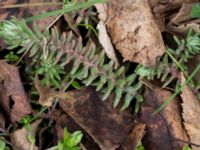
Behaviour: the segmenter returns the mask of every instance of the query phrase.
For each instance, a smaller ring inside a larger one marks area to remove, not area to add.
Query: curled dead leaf
[[[110,16],[107,26],[108,26],[108,31],[113,43],[117,50],[119,50],[125,60],[127,60],[145,65],[146,66],[155,66],[156,63],[159,57],[165,52],[165,48],[163,40],[160,32],[156,24],[154,19],[149,5],[147,0],[116,0],[114,1],[109,1],[108,16]]]
[[[111,40],[107,32],[106,24],[107,16],[107,10],[108,12],[107,4],[105,3],[101,3],[103,4],[96,4],[95,6],[97,10],[98,14],[98,17],[100,21],[99,22],[97,26],[98,32],[99,30],[98,38],[100,43],[104,49],[106,54],[107,54],[107,56],[115,62],[115,67],[118,67],[119,65],[119,63],[116,56],[113,45],[112,44]]]
[[[184,35],[186,35],[189,30],[189,29],[193,29],[196,32],[200,32],[200,28],[198,27],[200,27],[199,22],[200,24],[200,19],[192,19],[191,14],[192,7],[193,3],[183,3],[178,13],[175,14],[174,17],[172,17],[171,21],[167,24],[167,28],[168,30],[177,34]]]
[[[182,106],[183,110],[182,117],[183,115],[184,125],[190,138],[191,143],[193,143],[199,145],[198,147],[193,145],[192,144],[192,149],[195,150],[200,150],[200,114],[200,104],[198,100],[189,86],[185,85],[182,90],[181,97],[183,101]],[[184,76],[182,75],[181,79],[183,84],[185,80]]]
[[[40,82],[40,79],[39,81],[37,74],[35,77],[35,86],[39,94],[39,104],[43,105],[41,106],[45,106],[49,107],[53,105],[52,104],[56,97],[57,93],[56,91],[51,88],[43,86]]]
[[[3,115],[0,111],[0,130],[5,128],[5,120]]]
[[[100,21],[97,26],[97,28],[99,32],[98,38],[100,43],[101,43],[102,47],[104,48],[105,52],[109,58],[115,62],[115,67],[116,69],[119,65],[119,63],[116,56],[113,45],[112,45],[109,35],[108,35],[105,23],[102,21]]]
[[[177,98],[173,99],[170,104],[166,105],[168,106],[158,114],[156,116],[152,116],[152,113],[162,104],[163,104],[166,99],[171,96],[171,92],[167,90],[163,90],[158,88],[150,89],[146,87],[145,89],[144,98],[145,100],[141,108],[141,111],[139,115],[139,120],[146,124],[146,133],[142,141],[145,147],[145,149],[156,150],[160,149],[165,150],[172,150],[181,149],[183,148],[185,143],[181,142],[181,140],[186,141],[188,141],[188,139],[185,131],[183,127],[181,115],[179,106],[179,102]]]
[[[31,107],[24,89],[21,81],[19,73],[18,68],[3,61],[0,61],[0,103],[3,108],[4,108],[8,115],[10,115],[10,118],[12,122],[19,121],[25,116],[31,113],[32,112],[32,108]]]
[[[66,114],[62,114],[58,119],[56,122],[56,126],[55,126],[57,137],[58,135],[58,139],[63,139],[64,128],[68,128],[66,129],[71,133],[72,133],[78,130],[79,130],[80,132],[81,130],[84,135],[84,140],[81,141],[81,145],[79,146],[86,148],[84,149],[93,150],[100,150],[99,146],[98,146],[88,134],[68,115]]]
[[[68,92],[69,98],[67,99],[61,99],[59,102],[61,108],[75,120],[77,124],[81,126],[93,139],[99,146],[103,150],[114,150],[120,147],[120,146],[125,147],[129,150],[135,149],[135,142],[137,145],[136,139],[138,139],[134,136],[130,138],[129,134],[134,124],[131,119],[131,115],[124,112],[120,112],[116,109],[113,109],[111,105],[102,101],[100,96],[96,92],[95,90],[90,87],[80,90],[76,90]],[[113,94],[110,98],[111,99],[113,98]],[[135,134],[138,135],[140,134]]]

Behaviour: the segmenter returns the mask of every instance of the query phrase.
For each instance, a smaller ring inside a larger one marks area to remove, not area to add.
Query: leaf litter
[[[110,94],[106,102],[102,101],[102,94],[95,91],[93,87],[83,87],[82,84],[78,85],[79,89],[74,90],[70,85],[69,90],[60,92],[51,87],[46,87],[40,83],[41,76],[33,75],[34,84],[27,83],[33,88],[37,90],[36,101],[32,101],[31,89],[25,86],[22,74],[24,74],[23,65],[17,67],[6,62],[1,55],[0,66],[0,139],[4,139],[8,145],[14,149],[28,150],[32,145],[34,150],[44,149],[48,149],[64,139],[63,135],[65,128],[71,133],[78,130],[82,131],[84,135],[79,145],[84,150],[132,150],[136,148],[139,143],[142,143],[146,150],[173,150],[178,149],[182,150],[184,146],[189,145],[193,150],[198,150],[200,145],[199,112],[199,102],[196,95],[199,94],[199,72],[193,79],[194,83],[185,85],[179,97],[174,98],[170,104],[163,110],[156,115],[152,117],[152,113],[170,97],[176,89],[172,89],[174,83],[167,88],[163,89],[160,83],[155,79],[151,82],[150,87],[145,87],[143,95],[145,100],[139,108],[139,114],[133,114],[136,103],[131,102],[129,109],[122,112],[117,108],[113,108],[111,103],[114,95]],[[199,18],[190,16],[193,6],[199,0],[164,0],[160,1],[150,0],[114,0],[107,3],[97,4],[92,8],[82,9],[74,13],[70,13],[46,18],[42,20],[35,21],[40,29],[50,28],[54,26],[58,27],[59,32],[71,31],[75,34],[75,38],[79,38],[83,39],[83,44],[89,39],[95,43],[99,42],[108,57],[114,61],[116,67],[130,62],[131,69],[125,69],[126,73],[135,68],[136,63],[149,67],[155,68],[165,52],[167,46],[174,46],[172,41],[168,42],[168,39],[175,35],[184,38],[190,28],[199,34]],[[62,5],[48,6],[33,6],[31,6],[14,9],[4,9],[0,7],[0,21],[10,19],[13,15],[19,18],[24,18],[62,8]],[[21,124],[21,120],[29,115],[34,117],[30,124],[34,139],[37,142],[31,145],[29,137],[31,131]],[[199,63],[199,53],[187,63],[190,75]],[[2,6],[19,3],[15,0],[9,0],[0,2]],[[42,3],[47,1],[42,0],[32,1],[23,0],[20,3]],[[1,38],[0,43],[1,50],[4,52],[7,46]],[[23,59],[25,64],[31,64],[31,60],[26,55]],[[52,0],[51,3],[60,3],[60,1]],[[184,82],[184,76],[177,79]],[[96,27],[98,31],[98,39],[96,36]],[[178,69],[177,74],[183,74]],[[32,28],[32,22],[28,25]],[[0,54],[5,55],[0,50]],[[70,65],[64,69],[70,68]],[[83,2],[82,0],[76,2]],[[139,78],[142,81],[146,81]]]

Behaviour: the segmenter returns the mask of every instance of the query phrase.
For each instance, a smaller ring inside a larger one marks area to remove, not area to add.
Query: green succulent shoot
[[[27,26],[24,20],[18,20],[15,18],[11,19],[13,20],[7,20],[3,21],[0,25],[0,37],[4,39],[5,43],[10,46],[8,49],[12,49],[22,45],[24,42],[25,44],[28,39],[28,37],[33,36],[33,35],[30,30]]]
[[[62,140],[57,143],[59,144],[55,146],[50,148],[49,150],[79,150],[81,149],[79,145],[83,136],[82,132],[80,131],[76,131],[71,134],[68,132],[66,128],[64,128],[64,135],[63,140]]]
[[[42,82],[42,84],[47,86],[49,87],[53,85],[54,86],[57,88],[59,88],[61,83],[61,79],[60,75],[65,73],[64,69],[65,68],[60,65],[55,63],[54,59],[52,58],[53,56],[54,55],[50,55],[47,59],[42,59],[42,60],[39,67],[38,68],[36,72],[40,75],[44,76],[43,77]]]

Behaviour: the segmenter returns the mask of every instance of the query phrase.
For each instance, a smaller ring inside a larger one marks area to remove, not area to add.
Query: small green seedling
[[[64,136],[63,140],[62,140],[57,143],[59,144],[47,150],[79,150],[81,149],[79,145],[79,143],[80,143],[83,136],[82,132],[80,131],[75,131],[74,133],[70,134],[67,130],[65,127],[64,132]]]
[[[182,150],[193,150],[187,145],[185,146],[184,147]]]
[[[141,144],[143,143],[139,143],[136,148],[136,150],[145,150],[143,145]]]
[[[0,150],[4,150],[6,145],[5,142],[0,139]]]
[[[19,61],[20,58],[15,54],[14,53],[12,50],[10,53],[5,56],[5,59],[12,64],[17,63],[15,62]]]
[[[31,124],[31,117],[29,116],[27,116],[23,118],[22,121],[22,122],[24,126],[28,131],[29,132],[28,137],[27,137],[30,143],[31,143],[30,150],[33,150],[34,149],[35,141],[35,137],[32,131],[32,128],[30,122]]]
[[[10,148],[6,146],[6,144],[1,138],[0,136],[0,150],[10,150]]]
[[[197,4],[193,4],[192,8],[191,15],[193,18],[200,18],[200,3],[195,3]]]

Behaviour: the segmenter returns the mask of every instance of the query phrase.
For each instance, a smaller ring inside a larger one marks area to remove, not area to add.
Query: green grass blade
[[[73,11],[84,8],[86,8],[90,7],[95,4],[100,3],[106,2],[108,0],[89,0],[91,1],[78,3],[70,4],[66,5],[64,8],[56,10],[41,14],[41,15],[34,16],[27,18],[25,18],[26,23],[27,22],[30,22],[35,20],[39,20],[44,18],[52,16],[57,15],[64,13],[70,12]]]
[[[4,5],[0,6],[0,9],[17,8],[30,7],[35,7],[38,6],[36,7],[41,6],[60,6],[58,5],[62,6],[62,3],[60,2],[52,3],[54,2],[45,2],[41,3],[28,3],[18,4],[8,5]]]
[[[191,15],[193,18],[200,18],[200,3],[195,3],[197,4],[193,4],[192,8]]]
[[[156,114],[162,110],[176,97],[182,90],[185,85],[197,74],[200,69],[200,64],[199,64],[192,73],[187,79],[180,87],[179,89],[178,87],[178,91],[177,89],[174,94],[169,97],[160,107],[153,112],[152,116],[156,115]]]

